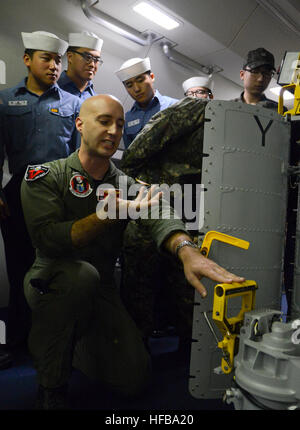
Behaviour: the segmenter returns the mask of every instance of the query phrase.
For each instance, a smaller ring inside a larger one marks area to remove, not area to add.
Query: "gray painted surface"
[[[287,198],[287,174],[289,150],[290,125],[275,112],[261,107],[246,105],[241,103],[213,101],[207,104],[206,119],[212,120],[205,123],[204,140],[204,150],[209,156],[204,158],[202,172],[202,182],[206,188],[204,209],[205,219],[203,233],[214,230],[251,242],[249,249],[245,250],[221,243],[213,241],[209,257],[233,273],[257,282],[256,307],[260,306],[280,309]],[[203,282],[208,291],[208,297],[203,301],[196,292],[195,300],[197,304],[194,309],[193,339],[198,340],[192,344],[190,392],[194,397],[205,398],[220,397],[232,376],[221,376],[214,374],[213,369],[221,364],[221,353],[216,346],[216,342],[204,318],[204,311],[211,318],[213,299],[213,288],[216,283],[204,279]],[[271,125],[265,136],[264,147],[260,129],[255,119],[255,115],[259,120],[264,130],[271,120]],[[235,301],[228,307],[233,316],[238,314],[240,303]],[[221,341],[221,333],[216,329]]]

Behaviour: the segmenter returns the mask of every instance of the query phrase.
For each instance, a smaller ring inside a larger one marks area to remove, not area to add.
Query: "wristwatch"
[[[178,257],[178,253],[181,248],[185,246],[188,246],[194,248],[198,248],[198,247],[194,242],[187,240],[185,240],[181,242],[176,246],[175,253],[176,257]]]

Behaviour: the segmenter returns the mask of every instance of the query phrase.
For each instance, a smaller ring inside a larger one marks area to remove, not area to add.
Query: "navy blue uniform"
[[[153,115],[160,111],[165,109],[178,101],[178,100],[170,97],[161,95],[157,89],[155,95],[149,103],[146,108],[141,108],[137,102],[134,103],[130,111],[126,112],[125,117],[125,123],[123,137],[125,148],[127,148],[138,134],[148,122]]]
[[[57,83],[63,90],[68,92],[79,97],[82,101],[82,102],[88,98],[93,96],[96,95],[96,94],[93,87],[93,84],[90,80],[87,85],[85,89],[81,92],[76,85],[68,76],[66,72],[67,71],[63,71]]]
[[[7,272],[10,285],[8,322],[7,331],[8,342],[17,343],[24,341],[28,332],[30,319],[28,309],[23,292],[23,281],[25,274],[33,263],[35,255],[24,221],[20,197],[20,186],[27,164],[37,164],[66,157],[75,150],[79,143],[78,134],[75,125],[75,119],[79,112],[81,101],[76,97],[62,90],[56,84],[50,87],[46,92],[39,96],[28,90],[26,86],[26,78],[16,86],[0,92],[0,197],[6,201],[11,215],[1,222],[1,230],[4,242],[6,258]],[[2,191],[3,162],[6,154],[8,159],[9,169],[12,177]]]

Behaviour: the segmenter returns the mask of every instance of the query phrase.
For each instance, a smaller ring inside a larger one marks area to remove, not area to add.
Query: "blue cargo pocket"
[[[14,152],[24,151],[24,140],[33,128],[32,124],[33,120],[32,115],[32,106],[6,106],[4,113],[5,117],[4,122],[5,131],[9,137],[9,152]],[[20,138],[16,138],[17,135]]]
[[[68,140],[70,139],[75,128],[75,115],[73,110],[64,108],[53,108],[49,107],[50,116],[49,120],[50,122],[50,126],[55,132],[56,136],[61,136]]]

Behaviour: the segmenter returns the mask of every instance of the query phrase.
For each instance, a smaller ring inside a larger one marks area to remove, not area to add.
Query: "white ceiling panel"
[[[257,6],[256,1],[252,0],[171,0],[159,0],[155,2],[164,6],[172,10],[176,11],[177,14],[226,46],[229,46],[231,42],[236,36],[253,11]]]
[[[132,8],[138,0],[99,0],[95,7],[139,32],[150,30],[160,34],[175,44],[174,50],[198,63],[206,65],[216,65],[224,69],[222,75],[240,85],[239,71],[244,58],[249,50],[262,46],[275,54],[276,63],[278,66],[286,50],[295,51],[300,50],[300,36],[281,20],[289,16],[300,26],[300,0],[162,0],[155,0],[151,2],[170,12],[184,24],[178,28],[170,31],[164,30],[145,18],[138,15]],[[106,50],[108,53],[111,45],[115,52],[128,57],[128,49],[133,56],[147,55],[149,47],[144,48],[89,20],[83,13],[80,0],[54,0],[50,2],[45,0],[15,0],[11,2],[0,1],[4,3],[1,10],[5,15],[5,19],[2,23],[2,31],[7,30],[8,36],[12,30],[11,24],[23,31],[39,30],[47,27],[47,23],[51,22],[52,30],[62,37],[66,37],[67,33],[78,27],[79,31],[87,28],[103,37],[105,41],[104,56]],[[281,11],[278,17],[261,5],[262,1],[276,5]],[[23,19],[30,10],[30,19]],[[65,34],[61,34],[61,28],[65,28]]]
[[[184,24],[173,30],[165,30],[133,11],[132,6],[136,4],[137,0],[100,0],[95,7],[140,32],[151,30],[164,36],[175,44],[176,51],[201,64],[210,65],[216,65],[224,69],[222,75],[240,85],[239,70],[248,51],[263,46],[274,54],[278,66],[286,50],[299,50],[300,44],[300,37],[284,22],[262,6],[259,1],[251,0],[152,0],[151,3],[159,6],[164,10],[180,20]],[[282,7],[286,6],[285,10],[287,15],[291,14],[297,23],[300,0],[270,0],[274,5],[277,1]]]
[[[275,57],[277,65],[280,65],[280,63],[285,51],[295,51],[300,50],[300,38],[281,22],[270,14],[263,8],[259,7],[254,13],[241,31],[238,38],[232,43],[231,49],[240,54],[241,55],[245,55],[248,50],[261,46],[262,46],[271,51]]]

